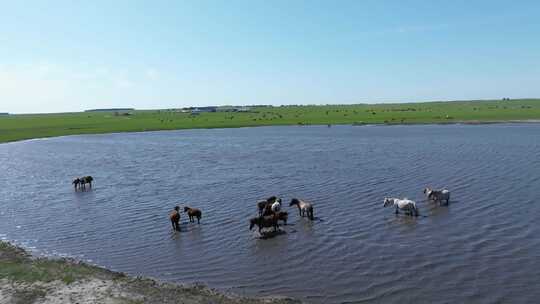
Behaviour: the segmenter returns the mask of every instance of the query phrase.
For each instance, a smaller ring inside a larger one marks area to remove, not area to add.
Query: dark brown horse
[[[288,213],[284,211],[279,211],[281,212],[276,213],[276,215],[278,219],[279,220],[283,221],[284,225],[287,225],[288,215]]]
[[[258,226],[258,230],[260,234],[262,230],[264,228],[274,227],[274,231],[278,231],[279,226],[278,221],[278,217],[275,215],[271,215],[269,216],[263,216],[255,217],[250,219],[250,231],[256,225]]]
[[[89,185],[90,190],[92,187],[93,176],[84,176],[84,177],[80,177],[73,180],[72,184],[74,185],[76,191],[77,189],[77,185],[80,190],[85,190],[86,188],[86,184],[90,184]]]
[[[80,183],[80,178],[75,178],[72,182],[72,183],[74,186],[75,191],[76,191]]]
[[[190,222],[194,222],[194,218],[196,217],[197,218],[197,222],[198,224],[200,223],[200,219],[202,215],[202,213],[199,209],[187,207],[185,207],[184,209],[184,213],[185,212],[188,214]]]
[[[180,224],[179,226],[180,218],[180,211],[179,213],[180,208],[179,206],[175,206],[173,211],[169,214],[169,217],[174,231],[180,231]]]

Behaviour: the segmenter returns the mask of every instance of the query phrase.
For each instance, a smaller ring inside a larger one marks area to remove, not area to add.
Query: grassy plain
[[[204,113],[193,115],[172,110],[148,110],[134,111],[130,116],[116,115],[112,112],[89,112],[50,114],[32,114],[0,116],[0,142],[6,142],[27,139],[76,134],[85,134],[202,128],[227,128],[252,126],[330,124],[381,124],[468,123],[480,123],[531,120],[540,120],[540,99],[516,99],[514,100],[430,102],[423,103],[377,104],[310,106],[253,107],[250,112],[226,112]]]

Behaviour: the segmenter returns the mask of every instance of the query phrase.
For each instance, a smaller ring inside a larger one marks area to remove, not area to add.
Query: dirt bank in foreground
[[[202,286],[184,286],[156,281],[152,279],[128,277],[124,274],[89,265],[68,259],[57,259],[35,258],[22,249],[4,242],[0,242],[0,304],[9,303],[81,303],[182,303],[186,304],[203,303],[222,304],[295,303],[300,303],[292,299],[272,298],[253,299],[222,294]]]

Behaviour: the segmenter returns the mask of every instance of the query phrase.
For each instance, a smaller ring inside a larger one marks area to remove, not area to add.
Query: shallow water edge
[[[18,303],[22,300],[30,303],[39,300],[49,303],[64,303],[65,299],[69,299],[73,302],[85,303],[91,301],[119,301],[123,303],[206,303],[254,304],[259,303],[302,303],[290,298],[267,297],[263,298],[249,298],[220,292],[201,285],[192,286],[162,282],[153,278],[131,277],[123,273],[113,271],[69,258],[54,259],[33,256],[24,249],[5,241],[0,241],[0,264],[3,268],[0,272],[0,303]]]

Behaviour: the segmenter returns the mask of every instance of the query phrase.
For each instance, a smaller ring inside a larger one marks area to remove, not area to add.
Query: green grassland
[[[112,112],[87,112],[75,113],[14,115],[0,116],[0,142],[65,135],[122,132],[203,128],[226,128],[251,126],[337,124],[396,124],[453,123],[463,122],[476,123],[499,122],[526,120],[540,120],[540,99],[516,99],[515,100],[465,101],[389,104],[377,104],[310,106],[252,107],[250,112],[226,112],[204,113],[197,115],[171,110],[156,110],[134,111],[130,116],[116,115]]]

